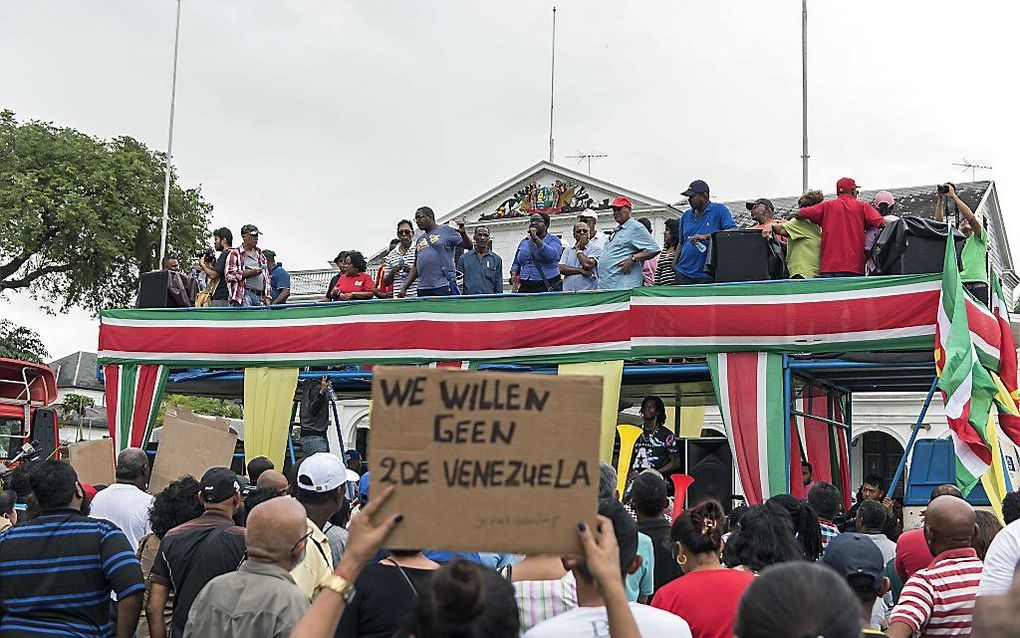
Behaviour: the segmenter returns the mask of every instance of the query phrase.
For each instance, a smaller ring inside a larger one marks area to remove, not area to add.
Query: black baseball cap
[[[237,475],[227,467],[215,467],[206,471],[201,480],[201,492],[206,503],[220,503],[230,498],[241,491],[241,483]]]
[[[775,212],[775,208],[773,204],[770,199],[764,198],[759,198],[752,202],[746,202],[746,209],[750,211],[754,209],[758,204],[763,204],[768,207],[771,211]]]
[[[687,190],[682,193],[682,196],[689,197],[694,194],[701,193],[709,193],[709,186],[704,180],[693,180],[690,184]]]
[[[880,590],[884,576],[884,558],[882,552],[874,542],[864,534],[845,532],[831,539],[828,544],[821,560],[844,578],[857,575],[871,577],[876,592]]]

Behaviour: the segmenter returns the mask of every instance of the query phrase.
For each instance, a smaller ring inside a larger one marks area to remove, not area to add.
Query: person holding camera
[[[226,265],[227,254],[232,250],[232,233],[227,227],[222,227],[215,230],[213,234],[214,242],[214,249],[206,249],[199,257],[197,265],[205,274],[207,282],[195,303],[198,306],[225,307],[229,305],[228,291],[224,276]]]
[[[965,288],[977,299],[987,307],[989,303],[989,293],[987,271],[987,238],[981,222],[971,209],[958,195],[955,185],[951,183],[938,185],[935,209],[935,221],[944,222],[944,212],[947,206],[947,200],[951,200],[962,218],[957,225],[966,238],[961,255],[961,279]]]

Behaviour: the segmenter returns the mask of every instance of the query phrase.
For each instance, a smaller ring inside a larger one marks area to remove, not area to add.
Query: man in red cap
[[[614,220],[620,225],[613,231],[604,245],[602,257],[599,261],[598,270],[599,284],[600,288],[610,290],[624,290],[639,287],[643,285],[642,263],[657,256],[661,250],[650,233],[645,227],[631,217],[632,204],[628,197],[616,197],[612,203]]]
[[[822,228],[820,269],[822,277],[863,276],[865,263],[864,240],[865,228],[881,227],[886,223],[876,209],[866,202],[857,199],[858,187],[853,179],[844,177],[837,182],[837,198],[794,211],[793,215],[818,224]]]

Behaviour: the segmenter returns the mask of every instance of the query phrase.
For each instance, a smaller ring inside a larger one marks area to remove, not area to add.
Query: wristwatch
[[[348,604],[354,596],[356,592],[354,584],[341,577],[334,574],[331,574],[320,583],[323,588],[327,588],[337,593]]]

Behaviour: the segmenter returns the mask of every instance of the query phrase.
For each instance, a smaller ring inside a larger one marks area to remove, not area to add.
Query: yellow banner
[[[679,431],[679,437],[684,438],[695,438],[700,437],[703,429],[706,409],[704,405],[697,405],[695,406],[681,406],[680,411],[680,415],[681,419]]]
[[[603,378],[603,392],[602,396],[599,456],[600,460],[611,463],[615,437],[622,379],[623,361],[608,361],[601,362],[570,364],[561,364],[558,368],[558,374],[568,376],[594,376]]]
[[[259,456],[264,456],[271,460],[277,468],[283,468],[284,464],[288,431],[298,378],[298,368],[247,368],[244,372],[244,443],[245,463]]]
[[[986,430],[986,437],[988,441],[992,457],[991,463],[981,480],[994,512],[999,520],[1005,525],[1002,512],[1002,501],[1006,494],[1005,470],[999,442],[996,422],[993,411],[989,418]]]

